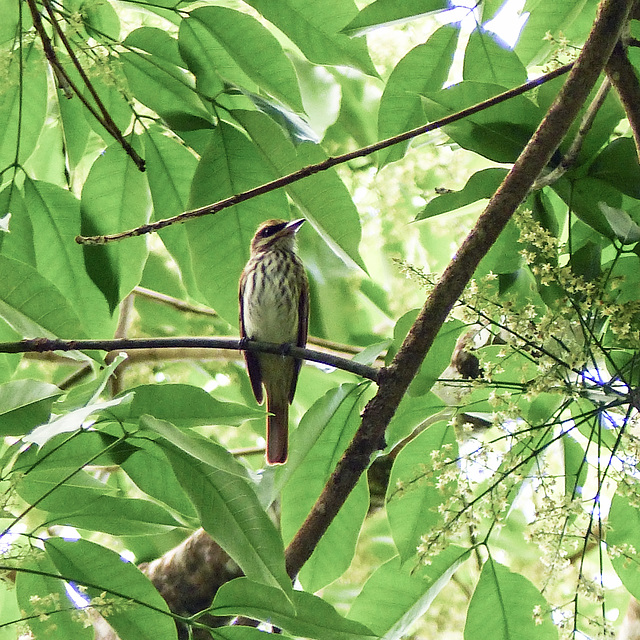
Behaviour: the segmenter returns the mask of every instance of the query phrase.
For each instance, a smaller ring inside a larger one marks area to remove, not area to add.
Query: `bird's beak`
[[[296,233],[305,221],[304,217],[290,222],[284,227],[283,232],[293,235]]]

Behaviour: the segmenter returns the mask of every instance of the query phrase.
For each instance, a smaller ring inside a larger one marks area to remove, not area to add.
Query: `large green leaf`
[[[426,394],[433,386],[442,373],[450,363],[451,357],[459,335],[464,330],[465,326],[460,320],[454,319],[443,324],[432,346],[422,364],[419,371],[413,380],[409,388],[409,394],[416,396]],[[411,327],[415,321],[418,314],[418,310],[413,310],[404,314],[397,322],[394,328],[393,342],[387,354],[387,360],[389,363],[402,344]]]
[[[53,562],[61,577],[80,586],[87,585],[86,594],[92,598],[102,597],[116,606],[100,611],[122,640],[171,640],[177,638],[175,623],[164,600],[153,586],[149,579],[132,564],[126,562],[116,553],[89,541],[81,540],[71,542],[56,538],[51,538],[45,542],[45,552]]]
[[[24,187],[25,201],[33,227],[33,237],[38,271],[55,285],[73,306],[82,320],[85,329],[84,333],[94,338],[111,337],[114,328],[105,299],[87,274],[83,258],[82,248],[73,240],[80,232],[80,202],[68,191],[49,183],[26,179]]]
[[[214,96],[222,90],[226,81],[255,92],[259,88],[277,98],[298,112],[303,112],[303,108],[297,80],[293,66],[276,38],[252,16],[222,6],[208,6],[195,9],[189,13],[189,17],[181,22],[179,36],[180,49],[183,57],[196,77],[198,88],[207,95]]]
[[[191,220],[187,226],[187,232],[197,284],[201,293],[223,318],[235,325],[238,317],[238,282],[242,269],[248,258],[250,242],[259,223],[267,219],[288,217],[289,208],[285,194],[279,190],[249,200],[217,214]],[[260,185],[276,177],[268,163],[264,160],[256,146],[239,130],[222,121],[214,131],[211,143],[201,158],[193,180],[190,201],[190,208],[203,206]]]
[[[458,568],[469,556],[469,551],[455,545],[451,545],[430,560],[430,564],[415,567],[408,563],[402,563],[398,555],[379,567],[366,582],[351,606],[347,617],[367,625],[379,637],[384,640],[398,640],[407,635],[411,627],[428,609],[433,600],[447,583]]]
[[[607,544],[613,566],[620,579],[625,587],[633,597],[640,598],[640,550],[640,515],[635,505],[625,496],[618,493],[614,496],[611,506],[608,519]]]
[[[640,199],[640,166],[634,140],[629,137],[621,137],[613,140],[604,148],[589,168],[589,176],[605,181],[632,198]]]
[[[31,266],[13,259],[0,255],[0,273],[11,274],[11,277],[0,278],[0,317],[16,332],[23,338],[49,337],[72,338],[81,338],[85,336],[81,322],[76,313],[71,302],[62,295],[58,288]]]
[[[523,576],[512,572],[506,567],[489,558],[485,563],[469,606],[464,632],[464,640],[483,640],[490,638],[497,640],[552,640],[558,638],[558,630],[553,623],[549,614],[549,606],[535,586]],[[533,614],[536,607],[542,611],[536,620]]]
[[[193,505],[179,483],[164,452],[159,444],[145,437],[143,440],[137,438],[132,441],[140,448],[121,463],[121,468],[141,490],[151,497],[165,504],[176,513],[182,514],[193,522],[193,528],[197,527],[197,514]]]
[[[282,628],[296,636],[321,640],[357,640],[372,637],[371,632],[361,623],[343,618],[326,602],[320,598],[304,591],[293,591],[290,602],[280,590],[253,582],[245,578],[236,578],[222,586],[218,591],[210,611],[219,616],[236,615],[243,615],[270,623]]]
[[[262,507],[249,480],[210,465],[165,441],[161,445],[170,462],[175,475],[197,510],[202,526],[242,569],[249,578],[268,585],[278,587],[289,595],[291,591],[291,582],[286,572],[284,560],[284,549],[282,540],[273,523]]]
[[[135,394],[128,415],[128,420],[135,420],[144,414],[148,414],[162,420],[166,420],[179,427],[191,427],[203,425],[237,425],[248,419],[263,417],[264,412],[254,408],[250,408],[237,403],[219,401],[199,387],[185,384],[166,384],[162,385],[141,385],[131,389]]]
[[[362,9],[359,13],[342,31],[348,35],[357,35],[373,29],[385,26],[412,18],[421,17],[433,12],[438,12],[449,8],[448,0],[405,0],[401,2],[394,0],[375,0]]]
[[[585,40],[594,19],[597,6],[597,0],[576,0],[565,2],[557,2],[545,0],[527,0],[522,12],[528,12],[528,19],[514,50],[525,65],[540,64],[558,46],[557,42],[566,37],[570,43],[574,37],[578,46]],[[550,34],[555,38],[556,42],[551,41],[544,36]]]
[[[465,52],[463,71],[464,80],[494,84],[498,84],[507,88],[524,84],[528,78],[526,69],[514,51],[505,46],[493,33],[480,29],[475,29],[470,37]]]
[[[57,386],[45,382],[34,380],[22,379],[10,381],[0,385],[0,432],[1,436],[14,435],[24,435],[36,426],[46,421],[49,417],[54,400],[63,393]]]
[[[432,458],[433,452],[443,451],[443,457],[454,461],[457,456],[457,447],[453,427],[445,420],[432,425],[406,445],[396,458],[392,469],[387,492],[387,515],[396,547],[403,562],[414,556],[422,538],[442,523],[442,517],[437,508],[445,498],[438,484],[439,477],[447,472],[446,465],[441,471],[425,471],[424,467]],[[448,490],[455,491],[449,485]]]
[[[521,95],[491,107],[448,126],[444,130],[457,144],[496,162],[514,162],[539,124],[543,113],[528,97]],[[424,110],[431,122],[493,97],[506,89],[502,86],[466,80],[441,91],[427,93],[423,99]]]
[[[0,129],[3,133],[0,137],[0,169],[4,170],[9,165],[15,162],[24,163],[34,150],[45,122],[47,106],[47,77],[43,53],[33,39],[30,44],[26,44],[12,55],[7,57],[3,73],[3,87],[0,93]]]
[[[136,99],[157,113],[171,126],[179,130],[186,130],[211,126],[212,118],[197,93],[192,77],[180,67],[155,54],[154,48],[150,55],[143,52],[124,52],[120,57],[131,90]],[[137,48],[142,45],[134,30],[123,43],[127,46],[131,41]],[[143,41],[153,45],[154,38]]]
[[[158,220],[174,216],[186,210],[188,206],[190,187],[197,165],[197,157],[175,138],[167,136],[158,128],[150,128],[145,137],[145,150],[146,170],[153,206],[153,219]],[[159,235],[165,246],[179,266],[182,282],[190,293],[195,296],[196,290],[185,225],[173,225],[160,231]]]
[[[81,202],[82,230],[83,235],[100,235],[122,231],[145,224],[149,219],[151,205],[146,177],[137,168],[119,144],[114,143],[95,161],[83,186]],[[83,245],[86,268],[90,276],[106,298],[111,310],[139,283],[148,252],[146,238],[137,237],[121,242],[98,246]]]
[[[372,63],[364,40],[352,39],[339,32],[356,16],[357,10],[354,0],[280,0],[276,2],[269,0],[249,0],[248,4],[252,6],[290,38],[311,62],[322,64],[353,66],[370,75],[378,76]]]
[[[381,139],[388,138],[426,123],[420,94],[441,90],[448,77],[459,37],[459,30],[450,26],[443,26],[430,36],[426,43],[417,46],[408,52],[395,66],[386,84],[380,103],[378,118],[378,134]],[[379,161],[380,166],[401,158],[409,142],[393,146],[380,152]]]
[[[327,244],[345,261],[366,269],[358,251],[361,238],[360,222],[358,212],[346,187],[334,169],[330,169],[293,183],[285,188],[288,194]],[[275,175],[280,176],[286,175],[306,166],[324,161],[326,157],[320,146],[309,142],[294,146],[279,127],[269,118],[262,113],[246,111],[234,111],[233,114],[246,130],[261,153],[264,162],[268,164]]]
[[[369,390],[368,385],[358,385],[346,384],[325,394],[308,412],[291,438],[290,464],[294,471],[282,471],[288,478],[281,495],[281,526],[284,540],[289,541],[302,524],[321,492],[360,423],[360,413]],[[352,561],[358,536],[369,506],[369,499],[366,478],[362,477],[320,541],[299,575],[300,580],[308,591],[316,591],[337,578],[346,570]]]

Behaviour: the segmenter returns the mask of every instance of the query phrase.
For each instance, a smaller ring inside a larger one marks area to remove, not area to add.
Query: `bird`
[[[254,340],[281,344],[290,343],[305,348],[308,331],[309,305],[309,284],[303,264],[296,252],[296,234],[306,219],[301,218],[289,222],[277,219],[268,220],[259,226],[250,244],[250,257],[242,272],[239,283],[239,320],[241,340]],[[294,398],[301,362],[289,356],[254,352],[244,349],[244,357],[253,392],[258,403],[263,403],[263,386],[266,397],[267,420],[266,431],[266,460],[269,465],[284,464],[288,456],[288,428],[289,406]]]

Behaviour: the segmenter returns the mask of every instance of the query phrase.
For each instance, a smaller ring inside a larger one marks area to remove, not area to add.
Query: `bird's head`
[[[266,221],[259,226],[251,242],[251,255],[278,248],[283,249],[293,250],[295,242],[295,235],[305,220],[303,217],[289,222],[282,220],[274,219]]]

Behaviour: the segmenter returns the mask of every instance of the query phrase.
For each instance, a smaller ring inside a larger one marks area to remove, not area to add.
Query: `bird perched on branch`
[[[241,275],[239,287],[240,317],[240,338],[277,343],[292,343],[303,348],[306,344],[309,308],[308,280],[302,263],[296,253],[296,234],[305,219],[298,219],[293,221],[270,220],[260,225],[251,242],[250,257]],[[278,355],[245,351],[244,356],[253,391],[258,403],[262,403],[264,386],[267,407],[266,458],[268,464],[281,464],[287,461],[288,449],[288,420],[289,406],[294,396],[301,362],[291,357]]]

